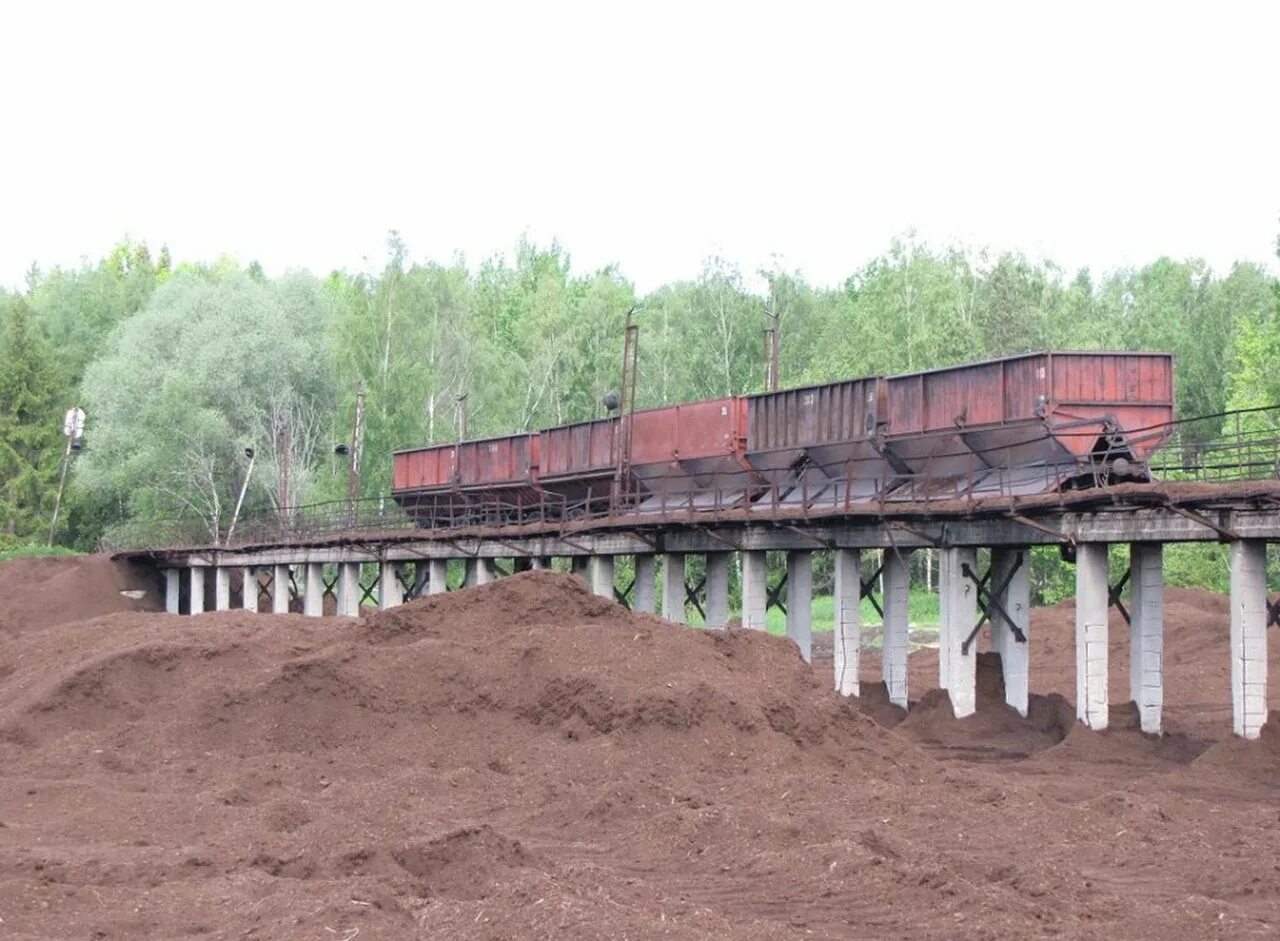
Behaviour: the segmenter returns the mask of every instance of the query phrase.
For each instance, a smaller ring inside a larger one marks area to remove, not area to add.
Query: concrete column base
[[[378,586],[379,590],[379,608],[383,610],[404,604],[405,588],[400,580],[396,565],[392,562],[384,561],[380,563]]]
[[[360,564],[345,562],[338,565],[338,587],[337,612],[339,616],[355,617],[359,616],[360,600]]]
[[[273,575],[271,589],[272,614],[284,614],[289,612],[290,596],[290,566],[277,564],[273,568]]]
[[[787,603],[786,619],[787,635],[799,648],[802,658],[807,662],[811,662],[812,580],[812,553],[805,551],[790,551],[787,557]]]
[[[909,571],[905,553],[886,549],[882,568],[883,590],[882,596],[883,620],[882,649],[882,677],[886,685],[888,697],[893,704],[904,708],[908,707],[908,690],[907,667],[909,648]]]
[[[1108,655],[1109,631],[1108,619],[1109,591],[1107,545],[1103,543],[1080,543],[1076,550],[1076,691],[1077,717],[1085,726],[1099,731],[1107,728],[1109,722]]]
[[[633,610],[649,613],[656,613],[656,563],[655,556],[651,554],[644,554],[634,556],[635,572],[635,578]]]
[[[1141,730],[1149,734],[1159,734],[1162,730],[1163,678],[1163,545],[1156,543],[1133,543],[1130,548],[1131,619],[1130,628],[1130,694],[1139,711]]]
[[[834,570],[834,622],[833,649],[835,689],[841,696],[859,696],[859,670],[861,635],[861,552],[856,549],[836,549],[833,556]]]
[[[729,569],[730,563],[729,552],[709,553],[706,557],[706,626],[710,629],[722,629],[727,625],[729,617]]]
[[[975,582],[964,574],[965,569],[977,574],[976,549],[965,547],[940,549],[939,578],[940,623],[939,638],[939,686],[948,691],[954,713],[959,719],[976,712],[976,674],[977,646],[976,639],[964,653],[963,644],[977,624],[977,595]]]
[[[614,573],[615,568],[613,556],[590,556],[588,571],[588,586],[593,594],[613,600],[614,596]]]
[[[742,601],[742,627],[751,630],[765,630],[767,626],[767,557],[764,551],[744,551],[740,553]]]
[[[223,566],[218,566],[214,569],[215,589],[215,599],[214,606],[216,611],[225,611],[230,610],[230,596],[231,574],[230,568]]]
[[[191,566],[189,570],[189,612],[193,615],[203,613],[205,605],[205,566]]]
[[[447,574],[448,576],[447,560],[441,559],[430,559],[427,564],[428,568],[426,589],[427,595],[433,595],[445,593],[448,589]]]
[[[251,567],[242,567],[242,608],[247,611],[258,612],[258,585],[255,570]]]
[[[168,614],[180,614],[180,584],[181,570],[174,568],[164,569],[165,585],[165,609]]]
[[[1257,739],[1267,718],[1267,610],[1265,542],[1258,540],[1239,540],[1231,543],[1229,553],[1231,609],[1230,644],[1232,675],[1233,732],[1247,739]]]
[[[319,563],[306,563],[305,568],[305,575],[303,612],[306,617],[319,617],[323,615],[323,602],[325,591],[323,576],[323,565]]]
[[[993,591],[1009,579],[1007,587],[994,598],[1021,631],[1027,642],[1019,642],[1009,624],[994,609],[991,613],[990,626],[993,649],[1000,654],[1005,688],[1005,702],[1025,717],[1029,707],[1029,636],[1030,590],[1029,573],[1030,557],[1026,549],[992,549],[992,573],[990,581]]]
[[[682,624],[686,623],[685,605],[686,595],[685,570],[685,558],[683,554],[670,553],[664,555],[663,576],[662,617],[672,622]]]
[[[474,558],[466,560],[465,587],[475,587],[488,584],[494,580],[494,574],[489,560],[485,558]]]

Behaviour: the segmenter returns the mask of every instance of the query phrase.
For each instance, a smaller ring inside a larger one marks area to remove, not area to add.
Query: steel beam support
[[[1231,544],[1229,557],[1231,614],[1230,639],[1232,678],[1233,732],[1247,739],[1258,739],[1267,717],[1267,640],[1266,633],[1267,607],[1265,542],[1258,540],[1241,540]]]
[[[1138,708],[1142,732],[1158,735],[1162,730],[1163,684],[1163,546],[1158,543],[1132,543],[1130,548],[1131,595],[1130,642],[1130,696]]]
[[[192,566],[189,570],[189,613],[193,615],[203,613],[205,601],[205,576],[206,568],[202,566]]]
[[[903,708],[908,707],[908,685],[907,668],[909,648],[909,570],[905,554],[890,550],[884,553],[882,574],[883,586],[882,603],[883,615],[882,638],[882,676],[891,702]]]
[[[834,583],[834,614],[833,653],[835,689],[841,696],[859,696],[859,670],[861,635],[861,553],[855,549],[836,549],[833,553]]]
[[[976,712],[976,647],[964,652],[965,643],[978,617],[977,587],[964,571],[966,567],[971,571],[976,569],[976,548],[944,548],[939,551],[939,591],[940,613],[939,648],[939,686],[948,692],[954,714],[959,719]]]
[[[1107,560],[1108,546],[1104,543],[1080,543],[1076,551],[1076,702],[1078,719],[1089,728],[1100,731],[1107,728],[1109,719],[1108,655],[1109,633],[1108,617],[1109,587]]]
[[[305,565],[303,611],[304,615],[310,617],[319,617],[323,615],[325,588],[323,573],[323,563],[308,563]]]
[[[1029,638],[1030,616],[1029,553],[1025,548],[998,548],[992,550],[992,582],[997,589],[993,599],[1004,616],[998,614],[990,619],[992,647],[1000,656],[1005,689],[1005,702],[1024,717],[1028,714],[1030,651]],[[1014,631],[1016,625],[1024,640],[1019,640]]]
[[[729,580],[730,554],[727,552],[707,553],[706,560],[706,626],[711,629],[721,629],[727,626],[729,615]]]
[[[753,630],[765,630],[767,625],[766,619],[768,594],[767,577],[767,557],[764,551],[751,550],[740,552],[742,603],[742,628]]]
[[[686,598],[685,567],[685,558],[683,554],[672,553],[664,555],[663,563],[662,617],[670,621],[681,624],[686,624],[685,604]]]

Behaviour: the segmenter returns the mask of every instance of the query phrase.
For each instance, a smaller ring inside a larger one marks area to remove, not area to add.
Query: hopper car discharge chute
[[[755,501],[756,510],[834,505],[871,500],[886,489],[894,476],[879,444],[880,417],[884,409],[884,384],[880,378],[863,378],[746,396],[748,420],[746,459],[767,483],[767,490]]]
[[[1169,437],[1173,415],[1173,373],[1170,353],[1045,352],[889,377],[884,380],[887,408],[883,430],[885,453],[902,474],[889,499],[909,501],[954,497],[1017,496],[1120,481],[1149,479],[1146,461]]]

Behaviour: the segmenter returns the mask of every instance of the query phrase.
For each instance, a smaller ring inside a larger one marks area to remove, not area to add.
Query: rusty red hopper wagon
[[[900,375],[847,380],[743,397],[729,397],[638,411],[628,419],[606,418],[516,435],[395,452],[393,495],[425,525],[442,525],[462,520],[500,522],[536,511],[541,517],[606,512],[644,513],[677,509],[712,510],[750,503],[757,510],[965,496],[1012,495],[1146,477],[1145,462],[1168,436],[1173,418],[1172,357],[1163,353],[1049,352]]]

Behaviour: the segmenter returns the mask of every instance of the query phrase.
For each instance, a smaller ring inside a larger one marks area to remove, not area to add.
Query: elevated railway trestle
[[[449,589],[450,563],[468,586],[565,558],[593,591],[683,624],[691,607],[712,630],[730,625],[730,571],[739,569],[741,627],[763,630],[769,607],[784,608],[788,637],[810,658],[814,552],[830,553],[834,580],[834,686],[843,695],[857,695],[863,600],[879,585],[883,677],[893,702],[907,706],[909,554],[934,549],[939,556],[939,681],[960,717],[976,710],[976,638],[984,629],[1001,658],[1008,704],[1026,715],[1031,673],[1029,550],[1054,545],[1076,566],[1077,717],[1094,730],[1108,726],[1108,611],[1117,607],[1128,624],[1131,659],[1129,689],[1147,733],[1163,728],[1163,547],[1174,542],[1227,543],[1232,615],[1226,628],[1232,672],[1233,729],[1246,738],[1257,738],[1268,714],[1266,631],[1280,616],[1267,591],[1266,548],[1280,539],[1279,410],[1260,409],[1186,422],[1173,420],[1172,363],[1165,354],[1076,354],[1046,353],[897,377],[865,379],[628,413],[628,462],[618,461],[618,419],[396,452],[392,503],[379,499],[240,521],[233,544],[193,520],[119,535],[113,549],[163,570],[167,610],[195,613],[232,606],[321,616],[331,596],[338,614],[355,615],[366,602],[385,608]],[[1108,547],[1129,545],[1129,571],[1108,572]],[[619,586],[614,571],[619,557],[631,557],[632,581]],[[685,562],[692,556],[705,557],[704,575],[691,585]],[[785,569],[770,582],[769,552],[785,552]]]
[[[1094,730],[1108,726],[1108,611],[1119,604],[1128,623],[1131,654],[1130,692],[1147,733],[1161,731],[1163,699],[1163,555],[1169,542],[1208,541],[1228,543],[1231,615],[1224,655],[1232,659],[1234,731],[1255,738],[1268,716],[1266,630],[1280,618],[1280,599],[1272,603],[1266,587],[1266,546],[1280,540],[1280,481],[1240,485],[1126,485],[1036,506],[992,500],[947,512],[936,506],[902,506],[887,514],[833,514],[761,521],[742,511],[732,518],[599,519],[549,528],[474,527],[451,531],[403,530],[331,532],[320,537],[234,547],[147,549],[124,553],[154,563],[164,574],[167,609],[174,613],[243,608],[320,616],[331,596],[336,614],[355,616],[364,603],[390,608],[412,598],[485,583],[512,572],[550,567],[553,559],[567,559],[593,592],[685,624],[688,609],[698,609],[707,628],[720,629],[730,625],[730,569],[736,564],[740,574],[740,627],[763,630],[769,606],[784,604],[787,632],[806,659],[810,657],[814,553],[831,552],[834,576],[834,685],[843,695],[856,695],[863,633],[861,599],[880,585],[882,673],[892,702],[907,706],[909,554],[927,548],[939,553],[939,686],[949,692],[957,716],[976,709],[976,635],[985,628],[1002,661],[1008,704],[1026,714],[1031,677],[1029,551],[1033,546],[1056,545],[1074,559],[1076,576],[1077,715]],[[1130,546],[1129,572],[1108,572],[1108,547],[1119,542]],[[693,556],[705,557],[705,576],[695,584],[686,578],[686,561]],[[618,585],[614,568],[619,557],[631,557],[634,580]],[[770,580],[768,552],[785,552],[785,570]],[[450,561],[465,571],[461,584],[449,584]],[[979,568],[979,549],[990,549],[990,567]],[[1128,605],[1119,592],[1128,582]]]

